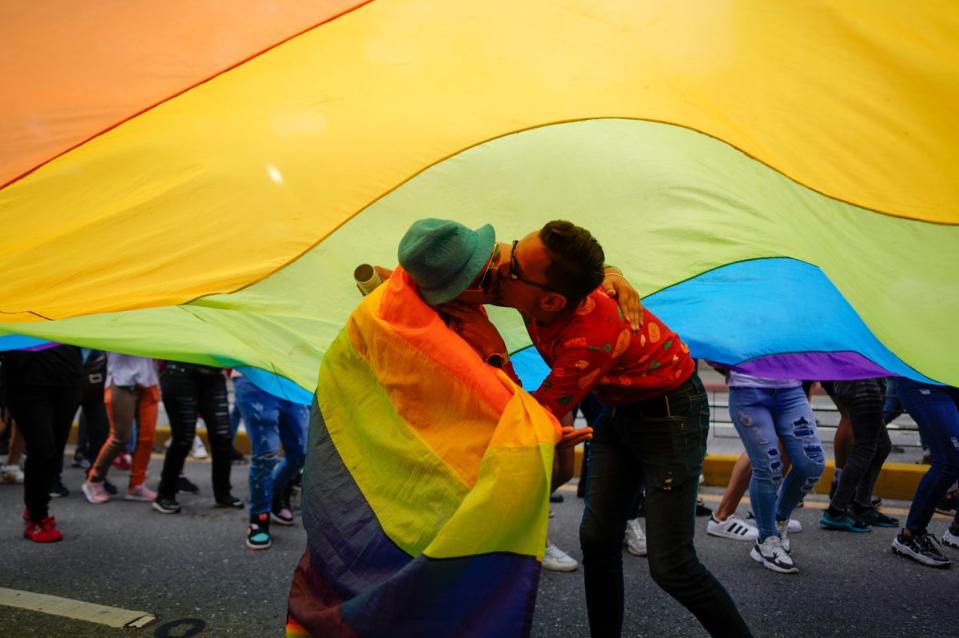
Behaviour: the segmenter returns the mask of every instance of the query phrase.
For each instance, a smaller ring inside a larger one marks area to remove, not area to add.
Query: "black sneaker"
[[[182,475],[177,478],[177,491],[187,492],[194,494],[199,494],[199,490],[198,486],[191,481],[185,476]]]
[[[53,485],[52,485],[49,491],[49,496],[52,498],[57,498],[66,497],[70,495],[70,491],[64,486],[61,480],[59,480]]]
[[[899,519],[885,515],[876,509],[870,509],[858,516],[861,521],[870,526],[892,528],[899,527]]]
[[[898,554],[912,559],[925,565],[940,568],[947,568],[952,563],[943,554],[937,540],[925,531],[914,533],[909,537],[904,537],[902,533],[898,534],[894,540],[892,546],[893,551]]]
[[[823,512],[819,522],[823,529],[847,531],[857,533],[868,533],[872,531],[870,526],[866,523],[864,519],[854,517],[850,514],[846,512],[840,512],[837,516],[828,509]]]
[[[216,505],[218,507],[224,507],[229,508],[242,509],[245,505],[243,500],[228,494],[215,499]]]
[[[104,478],[103,484],[104,482],[104,489],[109,495],[114,496],[118,493],[117,487],[108,480]]]
[[[551,503],[560,503],[564,502],[564,495],[558,492],[554,492],[550,494],[549,501]]]
[[[158,497],[152,504],[153,509],[163,514],[175,514],[181,511],[180,505],[173,499],[161,497]]]
[[[712,515],[713,513],[712,509],[706,506],[701,498],[698,498],[696,504],[696,510],[695,515],[698,517],[707,517]]]
[[[281,525],[290,526],[294,524],[294,517],[288,496],[287,498],[274,499],[271,511],[272,520]]]
[[[264,550],[271,548],[271,538],[269,529],[270,523],[270,515],[266,513],[251,515],[247,533],[246,546],[254,550]]]

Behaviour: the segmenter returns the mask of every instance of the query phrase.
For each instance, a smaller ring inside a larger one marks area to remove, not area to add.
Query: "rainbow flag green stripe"
[[[312,392],[321,355],[339,331],[357,297],[348,275],[357,260],[393,263],[397,240],[414,220],[423,216],[454,216],[467,225],[493,224],[500,239],[518,237],[550,218],[565,217],[589,227],[602,242],[610,260],[619,265],[645,296],[728,265],[762,258],[785,257],[818,267],[880,342],[911,369],[940,382],[959,386],[959,338],[950,319],[959,315],[959,226],[911,220],[861,209],[803,187],[725,143],[689,129],[646,121],[610,119],[549,126],[494,140],[442,162],[376,202],[324,242],[272,276],[239,292],[208,297],[183,306],[7,326],[11,332],[135,353],[226,365],[236,362],[279,373]],[[512,312],[492,311],[512,350],[529,344],[522,324]],[[758,339],[721,354],[726,362],[733,363],[777,352]],[[714,341],[715,324],[683,337],[700,343]],[[829,331],[830,312],[803,318]],[[667,306],[656,309],[667,322],[684,310]],[[766,317],[784,332],[790,328],[789,317]],[[816,344],[803,344],[800,350],[817,350]],[[772,280],[769,296],[780,294]],[[798,306],[802,298],[783,297]]]

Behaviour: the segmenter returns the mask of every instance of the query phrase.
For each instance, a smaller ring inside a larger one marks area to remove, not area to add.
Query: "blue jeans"
[[[812,410],[802,388],[798,387],[781,389],[748,387],[729,387],[730,415],[752,463],[752,475],[749,488],[751,504],[758,526],[761,541],[778,533],[776,520],[787,520],[804,495],[816,485],[824,469],[824,454]],[[792,469],[783,481],[782,462],[779,448],[780,440],[792,463]]]
[[[896,382],[896,388],[902,405],[916,422],[931,454],[931,467],[920,481],[906,521],[906,526],[910,531],[917,532],[924,530],[931,519],[937,503],[945,494],[948,489],[959,477],[959,389],[953,387],[924,384],[905,378],[898,378]]]
[[[280,398],[261,389],[247,379],[241,377],[234,380],[236,403],[240,411],[252,444],[252,456],[249,474],[249,513],[255,515],[270,511],[274,496],[284,492],[293,476],[303,467],[309,419],[309,407]],[[279,448],[282,441],[284,453],[281,461]]]
[[[698,479],[702,466],[709,421],[708,399],[696,374],[677,388],[652,399],[614,408],[596,423],[590,450],[590,476],[580,531],[588,616],[592,638],[621,635],[624,604],[622,556],[625,527],[631,504],[641,486],[645,484],[648,560],[651,577],[661,588],[692,612],[712,636],[747,636],[751,635],[728,592],[698,560],[693,542]]]

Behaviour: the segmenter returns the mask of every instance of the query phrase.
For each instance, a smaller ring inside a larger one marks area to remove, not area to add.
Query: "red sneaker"
[[[63,534],[57,528],[54,516],[49,516],[38,523],[27,521],[24,531],[24,537],[35,542],[42,543],[47,543],[56,542],[62,540]]]

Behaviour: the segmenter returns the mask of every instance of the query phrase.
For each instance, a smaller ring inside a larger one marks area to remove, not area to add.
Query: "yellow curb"
[[[898,500],[910,500],[914,497],[919,481],[929,468],[929,465],[894,463],[886,463],[882,468],[873,493],[883,498]],[[723,487],[727,485],[738,455],[718,455],[708,454],[704,461],[703,472],[706,485]],[[819,494],[828,494],[833,475],[834,461],[826,461],[826,468],[819,482],[813,491]],[[580,475],[583,453],[581,447],[575,449],[575,477]]]
[[[911,500],[914,496],[919,482],[930,467],[925,465],[896,463],[886,463],[883,467],[874,489],[874,494],[883,498],[898,500]],[[731,471],[739,455],[706,455],[703,472],[706,485],[724,486],[728,483]],[[834,465],[833,460],[828,460],[823,475],[812,492],[819,494],[828,494],[833,477]]]
[[[916,488],[930,466],[910,463],[886,463],[882,468],[873,493],[877,496],[903,501],[910,501],[916,494]],[[735,454],[708,454],[703,462],[703,475],[706,485],[725,488],[729,481],[729,477],[739,456]],[[829,494],[829,486],[832,482],[832,474],[836,464],[832,461],[826,461],[826,468],[813,491],[817,494]],[[579,476],[583,463],[583,452],[581,448],[576,448],[575,476]]]
[[[915,494],[916,487],[930,466],[917,464],[886,463],[882,469],[874,490],[874,494],[883,498],[899,500],[911,500]],[[708,454],[704,461],[703,470],[705,484],[710,486],[725,487],[728,483],[731,471],[739,455],[718,455]],[[832,480],[834,465],[834,461],[827,461],[825,470],[820,481],[814,489],[814,493],[827,494]],[[239,431],[235,440],[235,448],[246,455],[251,454],[251,445],[246,431]],[[170,427],[157,427],[154,448],[162,451],[163,446],[170,435]],[[574,476],[579,477],[582,466],[583,452],[582,445],[575,448]],[[75,444],[78,427],[74,424],[69,441]],[[198,432],[209,450],[209,443],[205,429]]]

